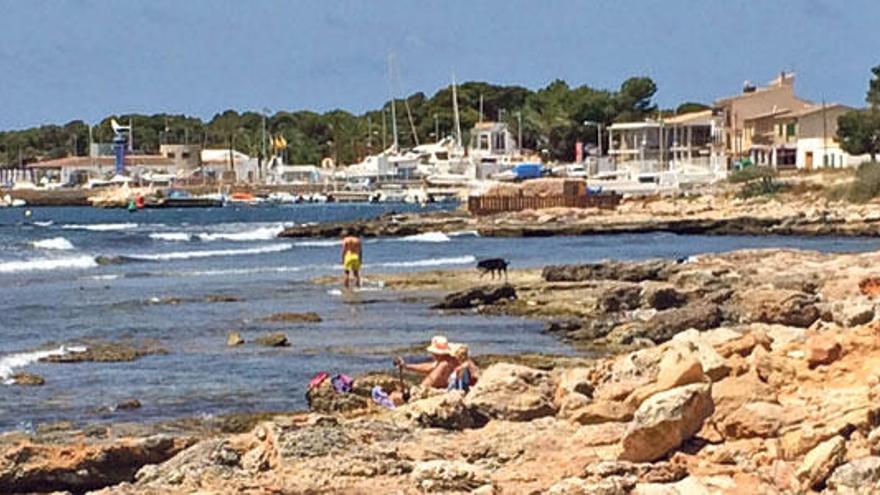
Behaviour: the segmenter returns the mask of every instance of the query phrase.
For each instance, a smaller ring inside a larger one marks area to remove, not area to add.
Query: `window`
[[[175,153],[173,152],[167,152],[166,155],[166,157],[170,159],[174,159],[175,157]]]
[[[796,124],[795,122],[791,122],[786,125],[786,136],[788,137],[792,137],[796,135]]]
[[[187,159],[190,158],[191,154],[190,152],[182,152],[181,154],[181,158],[183,159]]]
[[[480,136],[479,134],[479,139],[478,148],[482,150],[488,150],[489,148],[489,138],[486,134],[481,134]]]

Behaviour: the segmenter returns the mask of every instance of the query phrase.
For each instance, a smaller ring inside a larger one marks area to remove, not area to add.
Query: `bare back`
[[[361,254],[361,242],[360,238],[353,236],[346,236],[342,241],[342,252],[343,256],[347,253],[351,252],[357,254],[359,257]]]

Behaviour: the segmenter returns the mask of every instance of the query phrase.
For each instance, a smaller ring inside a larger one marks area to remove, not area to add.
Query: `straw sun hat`
[[[454,348],[454,344],[450,344],[450,343],[446,337],[441,335],[437,335],[432,338],[430,345],[426,349],[426,351],[432,354],[441,355],[452,355]]]

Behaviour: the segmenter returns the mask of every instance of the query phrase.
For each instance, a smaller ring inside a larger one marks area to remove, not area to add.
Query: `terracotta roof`
[[[29,168],[45,168],[49,169],[62,168],[81,168],[88,167],[92,165],[107,166],[113,166],[115,163],[115,157],[111,156],[101,156],[92,158],[87,156],[72,156],[58,159],[48,160],[32,163],[27,166]],[[125,160],[125,166],[153,166],[157,167],[174,166],[176,162],[160,155],[126,155]]]
[[[823,105],[819,104],[815,104],[793,112],[786,116],[791,117],[800,117],[823,111]],[[842,108],[851,110],[854,108],[841,104],[837,103],[833,103],[824,105],[824,110],[826,111],[838,108]]]
[[[749,121],[761,119],[770,117],[774,117],[790,113],[790,110],[786,108],[782,108],[780,109],[774,109],[770,111],[758,114],[743,118],[744,121]]]

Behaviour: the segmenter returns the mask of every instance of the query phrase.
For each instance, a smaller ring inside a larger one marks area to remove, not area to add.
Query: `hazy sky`
[[[657,101],[667,107],[687,100],[707,102],[738,92],[745,79],[764,84],[783,69],[797,72],[797,91],[805,98],[863,105],[870,67],[880,64],[880,0],[608,0],[604,1],[504,0],[373,1],[173,0],[0,0],[0,130],[80,119],[93,121],[111,113],[184,113],[206,118],[229,108],[240,110],[345,109],[356,112],[379,106],[388,97],[387,54],[393,49],[399,66],[401,94],[422,91],[431,94],[448,83],[453,69],[460,80],[479,80],[538,88],[557,78],[601,88],[616,88],[627,76],[648,75],[658,83]]]

